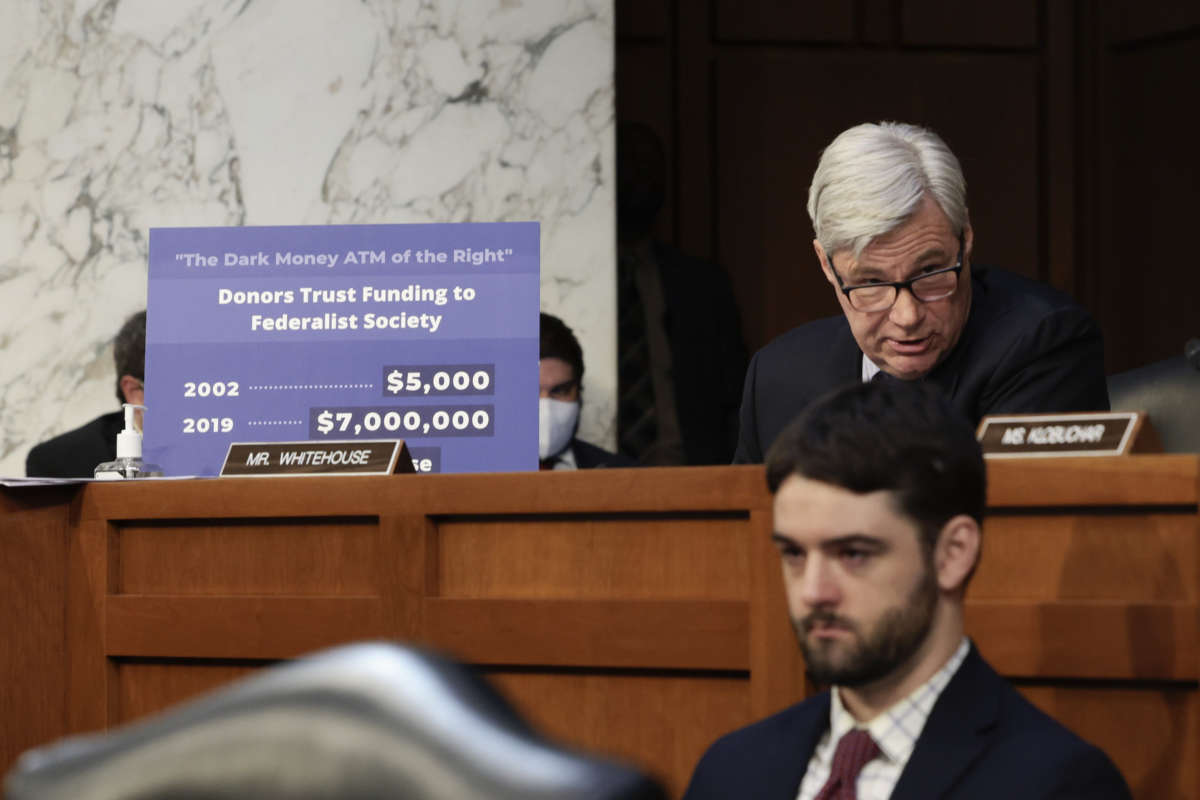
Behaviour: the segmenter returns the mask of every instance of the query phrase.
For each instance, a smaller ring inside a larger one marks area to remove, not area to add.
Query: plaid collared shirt
[[[926,682],[865,725],[860,726],[843,705],[836,687],[831,691],[830,724],[814,751],[800,787],[798,800],[813,800],[828,780],[836,747],[842,736],[855,727],[865,727],[878,747],[881,753],[864,766],[857,780],[857,800],[888,800],[913,751],[930,713],[938,698],[959,668],[969,651],[969,643],[965,636],[951,658]]]

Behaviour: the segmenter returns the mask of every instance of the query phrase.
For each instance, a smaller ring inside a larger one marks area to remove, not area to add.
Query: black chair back
[[[1183,355],[1108,377],[1108,391],[1113,411],[1146,411],[1162,442],[1165,452],[1188,453],[1200,453],[1200,372]]]

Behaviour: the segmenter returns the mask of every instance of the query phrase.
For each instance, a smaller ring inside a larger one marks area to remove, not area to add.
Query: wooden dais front
[[[769,502],[759,467],[646,471],[361,478],[244,479],[86,486],[74,500],[66,561],[64,732],[100,729],[132,719],[216,686],[262,665],[344,642],[383,638],[425,643],[480,666],[548,734],[648,765],[678,793],[703,748],[724,731],[785,705],[803,691],[769,536]]]
[[[804,691],[803,670],[787,618],[762,471],[758,466],[493,475],[218,480],[91,485],[75,490],[8,490],[0,495],[0,610],[8,652],[0,657],[0,769],[24,749],[66,733],[113,726],[207,690],[265,664],[340,643],[375,638],[422,642],[479,665],[538,726],[554,737],[633,760],[653,771],[678,795],[702,750],[718,735],[798,700]],[[1110,752],[1140,797],[1200,797],[1197,775],[1197,459],[1191,456],[993,462],[983,562],[970,588],[967,627],[986,657],[1036,703]]]

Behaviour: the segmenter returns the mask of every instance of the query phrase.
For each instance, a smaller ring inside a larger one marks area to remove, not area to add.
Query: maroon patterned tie
[[[860,729],[853,729],[844,735],[838,743],[835,753],[829,779],[817,795],[815,800],[857,800],[856,781],[859,773],[864,765],[879,754],[879,749],[867,731]]]

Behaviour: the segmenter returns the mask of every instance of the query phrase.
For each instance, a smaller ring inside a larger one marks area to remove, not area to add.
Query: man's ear
[[[964,231],[963,239],[964,253],[964,260],[969,262],[973,253],[973,229],[968,218]]]
[[[143,382],[132,375],[125,374],[120,377],[119,385],[122,393],[125,399],[124,402],[139,405],[144,405],[144,391]]]
[[[814,239],[812,243],[819,263],[827,281],[834,286],[838,286],[836,278],[830,269],[830,260],[827,256],[822,246],[818,240]]]
[[[981,547],[981,531],[979,525],[972,516],[961,514],[952,518],[945,523],[939,534],[934,553],[934,562],[939,588],[945,592],[954,592],[962,590],[979,560]]]

